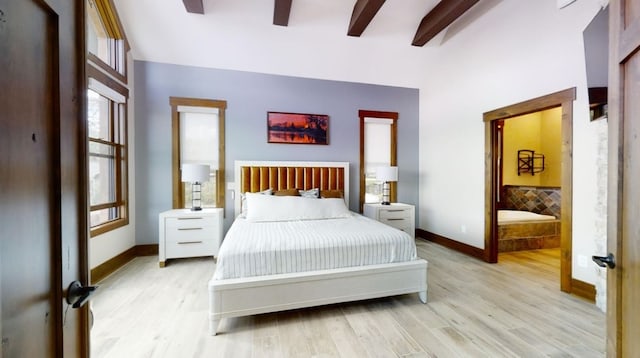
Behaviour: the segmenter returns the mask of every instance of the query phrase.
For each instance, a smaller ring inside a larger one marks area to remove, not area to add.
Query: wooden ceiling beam
[[[354,6],[348,32],[348,36],[352,36],[359,37],[368,26],[383,4],[384,4],[385,0],[358,0]]]
[[[457,19],[468,10],[476,4],[480,0],[441,0],[422,20],[416,32],[412,45],[417,46],[423,46],[434,37]]]
[[[203,0],[183,0],[183,3],[187,12],[192,13],[200,14],[204,14]]]
[[[288,26],[288,23],[292,4],[292,0],[274,0],[273,24],[281,26]]]

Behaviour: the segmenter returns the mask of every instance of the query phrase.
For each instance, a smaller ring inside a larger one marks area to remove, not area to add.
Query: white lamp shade
[[[209,180],[210,174],[210,166],[205,164],[182,164],[182,174],[181,178],[182,182],[190,182],[192,183],[197,182],[201,183]]]
[[[387,166],[383,167],[378,167],[376,171],[376,179],[381,181],[388,182],[396,182],[398,179],[398,167],[396,166]]]

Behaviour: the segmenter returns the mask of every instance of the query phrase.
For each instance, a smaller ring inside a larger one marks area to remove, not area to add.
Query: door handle
[[[611,253],[610,253],[606,256],[592,256],[592,259],[598,266],[603,267],[607,267],[607,266],[612,269],[616,267],[615,260],[615,256]]]
[[[68,304],[72,305],[73,308],[78,308],[84,305],[90,296],[94,293],[98,286],[89,286],[83,287],[81,283],[76,280],[71,283],[68,288],[67,293],[66,300]]]

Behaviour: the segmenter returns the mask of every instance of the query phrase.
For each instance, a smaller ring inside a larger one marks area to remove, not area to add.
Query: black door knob
[[[592,256],[592,259],[598,266],[603,267],[607,267],[607,266],[612,269],[615,268],[615,259],[614,254],[610,253],[606,256]]]
[[[89,296],[94,293],[98,286],[84,286],[78,281],[73,281],[68,287],[66,300],[68,304],[72,305],[73,308],[78,308],[82,306],[88,300]]]

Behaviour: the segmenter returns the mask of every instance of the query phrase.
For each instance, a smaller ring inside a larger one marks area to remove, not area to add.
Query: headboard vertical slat
[[[291,188],[302,189],[303,183],[302,184],[303,176],[303,172],[302,168],[298,167],[294,167],[296,168],[292,168],[291,175],[292,173],[292,178],[290,178],[289,183],[289,188]]]
[[[280,190],[280,188],[278,188],[278,182],[279,184],[278,177],[278,168],[276,167],[267,167],[268,175],[268,184],[266,189],[271,188],[274,190]]]
[[[329,168],[322,168],[320,169],[321,173],[320,180],[320,185],[319,185],[321,189],[325,189],[325,190],[329,188]]]
[[[250,191],[255,192],[260,191],[260,169],[261,168],[257,167],[255,168],[251,168]]]
[[[249,167],[244,167],[240,168],[241,172],[240,185],[240,192],[244,192],[252,190],[251,189],[251,168]]]
[[[260,170],[260,174],[259,179],[260,183],[259,188],[260,191],[268,189],[270,187],[269,178],[269,168],[267,167],[261,167]]]

